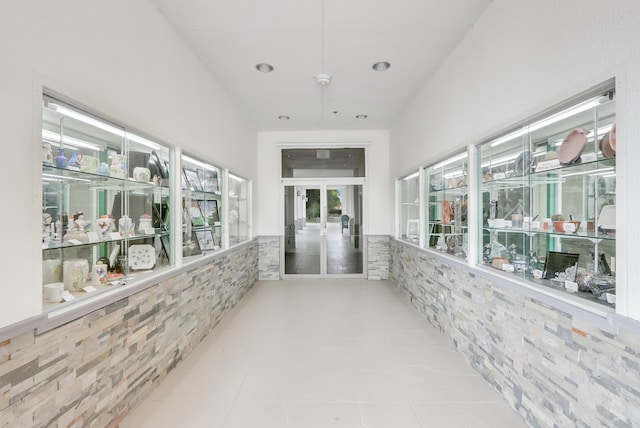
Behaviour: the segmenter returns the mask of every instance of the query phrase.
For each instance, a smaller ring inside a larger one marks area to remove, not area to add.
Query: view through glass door
[[[314,277],[332,276],[361,278],[364,276],[362,226],[363,211],[362,184],[342,184],[324,183],[320,185],[296,184],[298,185],[284,185],[285,225],[284,275],[306,275]]]

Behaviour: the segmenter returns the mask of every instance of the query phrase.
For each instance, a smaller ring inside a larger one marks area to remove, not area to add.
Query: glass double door
[[[284,234],[285,238],[283,271],[285,276],[297,276],[324,277],[329,276],[363,278],[363,209],[362,184],[336,184],[332,183],[312,184],[300,184],[284,185]]]

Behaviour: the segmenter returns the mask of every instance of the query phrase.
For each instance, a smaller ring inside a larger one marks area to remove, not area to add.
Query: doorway
[[[364,278],[363,208],[363,182],[326,180],[318,184],[303,181],[295,183],[290,181],[283,186],[284,196],[284,216],[285,240],[282,272],[284,277],[292,276],[356,278]]]

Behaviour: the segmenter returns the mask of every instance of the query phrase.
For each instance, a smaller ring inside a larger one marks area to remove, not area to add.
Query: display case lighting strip
[[[57,112],[65,116],[78,120],[82,122],[111,133],[117,136],[124,138],[126,134],[124,130],[96,119],[92,117],[86,115],[79,112],[57,104],[51,102],[47,105]]]
[[[573,116],[596,107],[602,103],[601,97],[597,97],[599,98],[587,100],[568,109],[559,112],[549,117],[522,128],[498,138],[490,142],[490,147],[495,147],[526,134],[526,133],[535,131]]]
[[[234,180],[239,182],[244,181],[243,179],[230,173],[229,174],[228,173],[229,177],[230,178]]]
[[[75,148],[80,147],[96,151],[100,151],[103,149],[101,147],[91,143],[77,139],[72,137],[64,136],[62,140],[63,145],[71,148]],[[42,138],[49,141],[56,143],[60,143],[61,138],[60,135],[48,130],[42,130]]]
[[[135,134],[128,132],[126,132],[126,138],[132,141],[134,141],[141,144],[154,150],[160,150],[162,147],[158,144],[147,139],[139,136]]]
[[[414,173],[413,173],[407,176],[402,178],[402,180],[410,180],[419,176],[419,171]]]
[[[206,165],[202,162],[193,158],[183,154],[182,156],[182,160],[196,165],[204,168],[205,166]]]
[[[55,103],[50,103],[47,105],[57,112],[63,115],[80,121],[113,134],[119,137],[126,138],[141,144],[154,150],[160,150],[162,146],[145,138],[139,136],[133,133],[124,131],[124,130],[94,118],[81,113],[77,111]]]
[[[431,169],[438,169],[442,167],[452,163],[466,158],[468,154],[467,152],[464,152],[460,154],[444,161],[438,163],[432,166],[431,165]]]

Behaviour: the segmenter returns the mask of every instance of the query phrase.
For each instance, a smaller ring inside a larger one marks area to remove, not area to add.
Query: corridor
[[[216,328],[120,426],[126,428],[200,427],[205,428],[326,428],[330,427],[361,428],[477,428],[524,427],[524,423],[499,395],[453,350],[446,337],[434,330],[388,281],[340,280],[287,280],[258,283]]]

